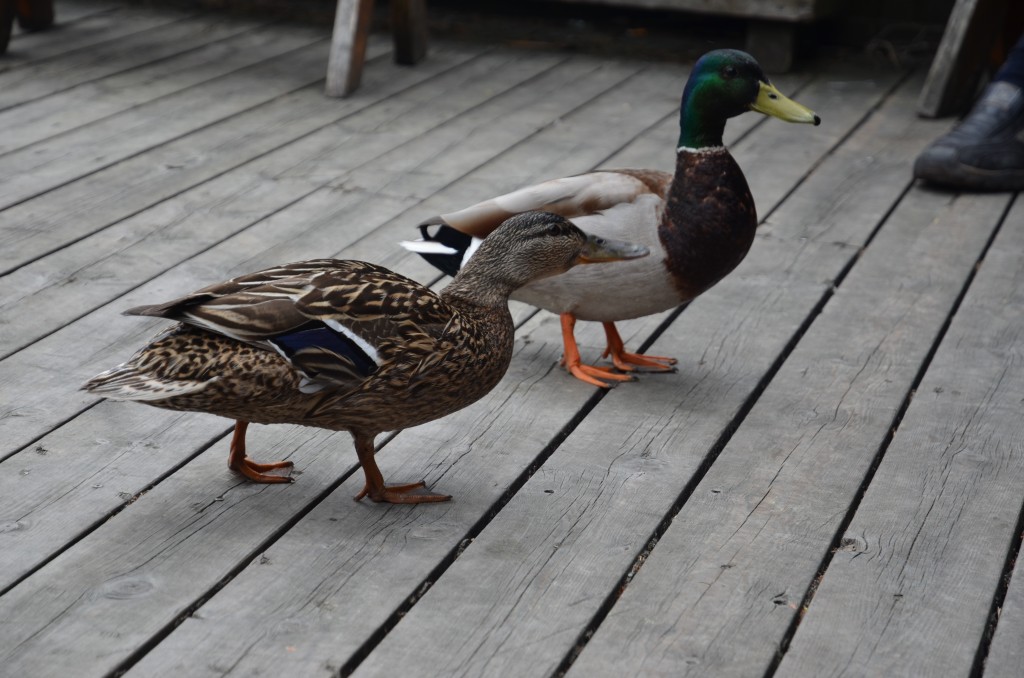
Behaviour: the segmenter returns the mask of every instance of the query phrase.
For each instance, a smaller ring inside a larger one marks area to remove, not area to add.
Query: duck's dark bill
[[[649,255],[649,249],[644,246],[628,242],[602,238],[592,235],[588,235],[587,242],[577,261],[582,264],[635,259]]]
[[[751,109],[761,113],[775,117],[788,122],[801,123],[810,123],[816,126],[820,124],[821,120],[813,111],[781,94],[773,85],[761,81],[759,85],[759,91],[755,102],[751,105]]]

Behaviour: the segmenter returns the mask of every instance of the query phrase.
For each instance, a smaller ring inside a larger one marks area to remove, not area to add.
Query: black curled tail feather
[[[473,238],[443,223],[433,222],[425,222],[419,225],[423,240],[437,242],[456,251],[450,254],[418,252],[424,259],[444,273],[453,277],[459,272],[466,252],[470,247]],[[429,226],[437,226],[436,230],[432,235],[429,231]]]

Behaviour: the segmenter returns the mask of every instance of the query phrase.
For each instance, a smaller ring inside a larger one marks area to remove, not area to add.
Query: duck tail
[[[156,401],[199,392],[205,389],[215,378],[203,381],[165,379],[147,373],[131,363],[125,363],[93,377],[80,388],[97,396],[115,400]]]
[[[405,241],[401,243],[404,248],[419,254],[432,265],[444,273],[454,277],[461,268],[467,258],[467,253],[471,254],[479,244],[478,240],[449,226],[438,216],[422,223],[418,226],[423,238],[415,241]],[[430,226],[437,226],[436,231],[431,235]]]

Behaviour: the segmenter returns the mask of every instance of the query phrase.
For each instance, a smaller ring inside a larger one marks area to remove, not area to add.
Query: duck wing
[[[483,239],[507,219],[519,213],[534,210],[553,212],[571,220],[596,214],[635,203],[640,197],[654,195],[664,200],[672,178],[671,174],[654,170],[602,170],[574,176],[550,180],[495,197],[457,211],[436,216],[419,224],[422,240],[401,243],[405,248],[418,253],[443,272],[454,276]]]
[[[431,350],[453,314],[449,306],[431,291],[409,279],[377,265],[362,262],[324,259],[285,265],[242,276],[210,286],[166,303],[129,309],[126,314],[169,318],[276,352],[306,377],[302,390],[310,393],[326,388],[351,390],[384,367],[408,354]]]

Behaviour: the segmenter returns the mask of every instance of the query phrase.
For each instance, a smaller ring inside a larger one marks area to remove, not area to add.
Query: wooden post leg
[[[946,25],[942,39],[932,63],[918,102],[918,114],[923,117],[939,117],[963,111],[969,107],[973,101],[985,58],[1002,24],[1006,8],[1011,3],[994,0],[957,0]]]
[[[54,23],[54,13],[53,0],[16,0],[17,14],[19,24],[22,29],[28,31],[36,31],[48,28]]]
[[[0,54],[4,54],[8,46],[15,16],[15,0],[0,0]]]
[[[357,88],[360,82],[373,8],[373,0],[338,0],[327,72],[326,85],[326,95],[335,97],[348,95]]]
[[[397,63],[405,65],[414,65],[425,57],[427,50],[427,13],[425,0],[391,0],[391,9],[390,14],[394,43],[394,58]]]

